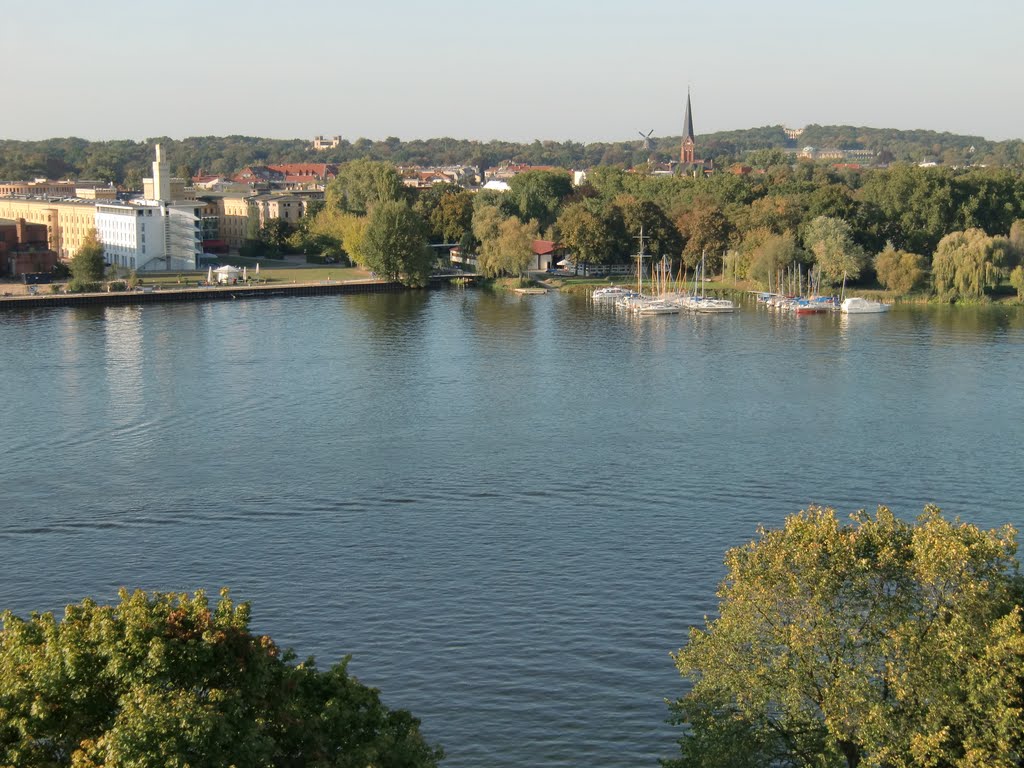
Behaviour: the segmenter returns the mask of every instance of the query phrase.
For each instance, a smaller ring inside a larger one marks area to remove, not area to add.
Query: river
[[[908,517],[930,502],[979,525],[1024,524],[1016,486],[1024,427],[1024,309],[908,307],[880,316],[783,317],[749,305],[735,315],[632,318],[567,295],[516,296],[452,289],[398,294],[0,313],[0,500],[0,605],[20,613],[58,609],[87,595],[110,602],[120,587],[168,590],[231,587],[235,597],[253,602],[253,627],[327,666],[352,653],[351,672],[421,718],[427,738],[446,747],[446,767],[652,766],[675,748],[664,701],[686,690],[669,656],[714,607],[723,553],[812,502],[835,506],[842,514],[884,503]]]

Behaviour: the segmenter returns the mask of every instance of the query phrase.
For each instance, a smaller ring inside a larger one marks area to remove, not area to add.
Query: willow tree
[[[915,523],[903,522],[882,506],[874,517],[862,511],[842,525],[832,509],[812,508],[788,518],[780,530],[761,530],[758,539],[726,554],[728,573],[719,590],[719,617],[691,630],[688,644],[673,656],[680,673],[692,680],[692,691],[671,705],[675,721],[689,725],[680,741],[681,757],[666,762],[666,767],[791,766],[826,768],[941,766],[945,768],[1019,768],[1024,755],[1022,695],[1024,641],[1013,529],[987,530],[944,518],[938,508],[928,506]]]
[[[249,605],[233,603],[225,591],[213,607],[202,592],[181,595],[122,591],[118,605],[102,606],[88,600],[67,607],[61,620],[46,612],[22,620],[5,611],[0,636],[0,765],[27,768],[130,766],[134,768],[220,768],[225,766],[366,768],[434,768],[443,753],[423,740],[417,720],[404,710],[390,710],[381,703],[378,693],[347,674],[346,661],[320,672],[311,659],[296,665],[292,653],[280,650],[269,637],[253,634],[249,628]]]
[[[534,219],[526,223],[514,216],[502,217],[500,212],[485,215],[498,217],[488,225],[477,228],[484,237],[480,237],[481,245],[478,257],[478,269],[484,276],[495,277],[503,275],[520,275],[529,268],[533,257],[532,242],[539,237],[537,223]]]
[[[992,238],[981,229],[970,229],[960,232],[952,232],[941,239],[932,259],[932,273],[935,290],[939,297],[950,301],[959,299],[976,300],[982,298],[986,291],[997,286],[1003,274],[1002,267],[1009,251],[1009,242],[1004,238]]]

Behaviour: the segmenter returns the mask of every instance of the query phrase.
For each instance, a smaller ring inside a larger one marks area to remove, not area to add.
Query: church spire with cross
[[[681,163],[686,165],[695,163],[695,137],[693,128],[690,97],[689,89],[688,88],[684,122],[683,135],[682,140],[680,158]]]

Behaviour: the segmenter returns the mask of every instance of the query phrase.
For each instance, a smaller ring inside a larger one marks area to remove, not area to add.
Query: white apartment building
[[[129,201],[96,201],[95,225],[99,241],[103,244],[106,259],[109,263],[139,272],[154,271],[185,271],[198,269],[198,257],[201,251],[201,216],[202,204],[193,200],[171,201],[171,178],[159,145],[157,145],[152,180],[146,179],[154,199],[141,199]]]
[[[126,202],[97,202],[95,220],[97,235],[104,248],[106,261],[117,266],[138,271],[187,271],[198,269],[198,256],[201,250],[200,208],[195,202],[169,203],[161,201],[138,200]]]

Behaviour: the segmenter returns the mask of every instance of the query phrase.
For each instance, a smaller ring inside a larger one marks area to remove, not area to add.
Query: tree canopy
[[[364,265],[381,276],[391,280],[404,280],[411,284],[420,285],[424,284],[434,264],[433,254],[426,241],[426,228],[422,219],[405,202],[389,201],[374,206],[370,214],[358,249],[359,257]],[[346,236],[346,251],[350,247]]]
[[[385,708],[376,690],[363,685],[347,673],[347,659],[326,671],[318,671],[312,659],[295,665],[292,653],[280,650],[269,637],[251,633],[249,604],[235,604],[224,590],[213,608],[202,591],[191,595],[121,591],[119,605],[104,606],[88,600],[67,607],[61,621],[48,612],[21,619],[5,611],[0,636],[0,764],[22,768],[129,766],[136,768],[222,768],[229,766],[268,768],[366,768],[432,768],[442,756],[442,751],[423,740],[418,721],[405,711]]]
[[[404,188],[400,176],[392,163],[358,159],[339,167],[337,176],[327,184],[325,195],[328,207],[355,214],[367,214],[375,204],[402,199]]]
[[[761,530],[758,539],[725,555],[728,573],[719,590],[719,617],[691,630],[688,645],[673,655],[680,673],[692,681],[692,690],[671,705],[675,721],[689,725],[680,741],[681,757],[666,762],[667,768],[772,766],[830,768],[935,766],[945,768],[1016,768],[1024,757],[1021,668],[1024,663],[1024,641],[1014,529],[985,530],[943,517],[939,509],[928,506],[915,523],[902,521],[882,506],[873,517],[862,511],[842,525],[833,510],[814,507],[788,518],[780,530]]]

